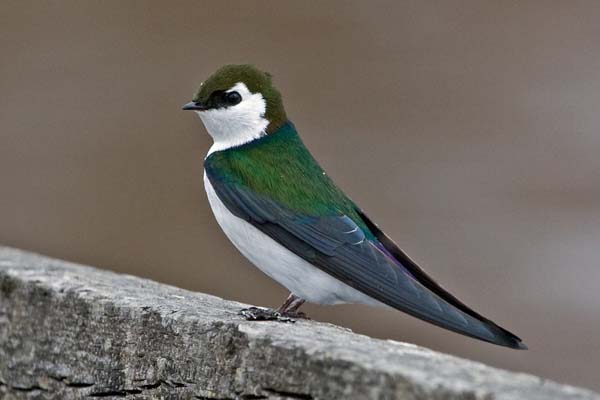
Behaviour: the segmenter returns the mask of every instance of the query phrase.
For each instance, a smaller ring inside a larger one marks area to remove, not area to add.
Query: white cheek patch
[[[236,91],[241,95],[242,101],[236,105],[224,108],[202,111],[197,112],[208,132],[214,140],[214,144],[210,149],[208,155],[216,151],[224,150],[228,148],[238,146],[256,139],[266,134],[265,130],[269,124],[268,120],[263,117],[266,111],[266,102],[261,93],[251,93],[243,82],[239,82],[226,92]]]

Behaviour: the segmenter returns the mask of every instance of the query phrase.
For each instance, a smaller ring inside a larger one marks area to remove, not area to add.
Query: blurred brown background
[[[260,305],[278,306],[287,293],[244,260],[225,238],[214,221],[202,185],[202,160],[211,142],[197,116],[179,110],[203,79],[222,64],[251,62],[271,72],[284,95],[287,110],[306,142],[330,174],[405,250],[466,303],[523,337],[531,350],[517,352],[471,340],[395,312],[358,306],[306,307],[314,318],[339,324],[372,336],[411,342],[499,366],[600,390],[600,155],[600,2],[535,1],[345,2],[152,2],[148,1],[28,2],[3,0],[0,11],[0,243],[146,277],[193,290]]]

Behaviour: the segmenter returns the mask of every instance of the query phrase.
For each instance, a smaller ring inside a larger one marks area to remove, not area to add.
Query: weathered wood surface
[[[373,339],[330,324],[303,321],[293,324],[245,321],[236,314],[244,305],[201,293],[194,293],[132,276],[122,275],[44,257],[13,249],[0,247],[0,399],[72,399],[95,398],[161,399],[441,399],[447,400],[600,399],[598,395],[586,390],[558,384],[533,376],[505,371],[403,343]]]

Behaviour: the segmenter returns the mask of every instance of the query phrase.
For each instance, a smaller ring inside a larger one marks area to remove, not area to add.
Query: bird
[[[327,305],[350,303],[390,307],[451,331],[490,343],[515,349],[527,349],[520,338],[470,308],[441,286],[420,267],[341,190],[321,167],[304,144],[284,108],[281,93],[275,88],[271,74],[249,64],[232,64],[220,67],[202,83],[190,102],[184,105],[182,109],[196,112],[213,142],[204,160],[204,184],[210,206],[217,222],[227,237],[245,258],[291,292],[284,303],[269,315],[293,319],[306,317],[299,309],[305,302]],[[248,319],[262,319],[254,314],[259,308],[244,309]]]

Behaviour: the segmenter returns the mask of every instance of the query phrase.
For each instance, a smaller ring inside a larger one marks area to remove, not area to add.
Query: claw
[[[283,315],[279,312],[271,309],[266,308],[252,307],[239,310],[238,314],[242,316],[249,321],[275,321],[287,323],[293,323],[297,322],[292,317],[287,315]]]
[[[293,319],[300,319],[311,320],[310,316],[309,318],[304,312],[295,311],[297,312],[292,311],[288,311],[288,312],[279,313],[284,317],[287,317]]]

